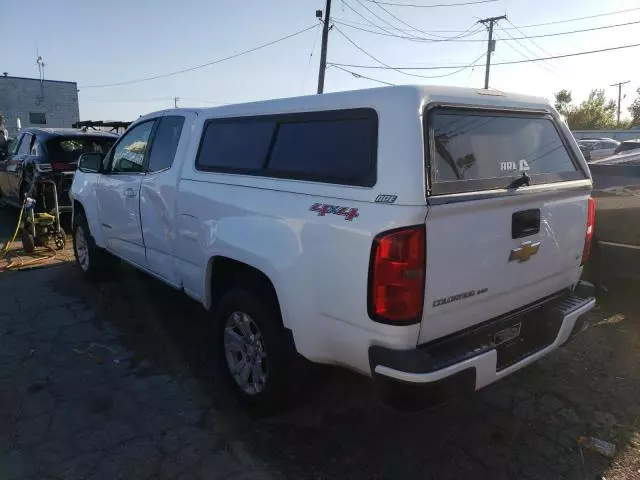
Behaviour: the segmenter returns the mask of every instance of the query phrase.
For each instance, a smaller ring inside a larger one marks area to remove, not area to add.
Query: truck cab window
[[[124,135],[119,143],[116,145],[110,167],[111,173],[139,173],[143,171],[143,166],[150,135],[154,125],[155,121],[147,121],[136,126]]]
[[[154,140],[149,155],[149,163],[148,172],[156,172],[168,169],[172,166],[181,135],[184,122],[184,117],[180,116],[164,116],[161,120],[155,135]]]

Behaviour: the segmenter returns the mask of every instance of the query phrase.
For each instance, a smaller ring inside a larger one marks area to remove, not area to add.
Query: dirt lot
[[[569,345],[536,364],[470,397],[434,411],[401,413],[377,402],[370,382],[353,374],[328,368],[311,368],[289,412],[267,418],[255,416],[243,410],[219,383],[210,360],[209,317],[196,303],[151,279],[125,268],[115,280],[100,284],[85,283],[72,263],[28,272],[0,272],[0,479],[83,478],[200,478],[209,479],[288,478],[561,479],[640,479],[640,284],[617,285],[599,298],[599,306],[591,316],[593,326]],[[587,449],[581,453],[576,440],[579,435],[592,435],[616,444],[619,452],[613,462]]]

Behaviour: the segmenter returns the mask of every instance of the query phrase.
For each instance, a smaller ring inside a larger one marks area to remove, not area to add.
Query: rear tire
[[[103,249],[97,246],[93,238],[90,233],[88,223],[85,216],[82,212],[77,212],[74,218],[73,231],[73,247],[75,259],[83,274],[89,279],[96,280],[105,278],[114,271],[117,264],[116,259]]]
[[[289,372],[292,350],[290,341],[282,324],[279,313],[268,300],[256,292],[239,288],[232,288],[223,295],[215,315],[215,338],[219,364],[225,378],[240,401],[249,407],[264,412],[272,412],[282,407],[288,390]]]

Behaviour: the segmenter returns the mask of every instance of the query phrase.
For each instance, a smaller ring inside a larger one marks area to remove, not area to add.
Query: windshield
[[[101,153],[106,154],[116,140],[116,138],[96,136],[96,137],[87,136],[75,137],[59,137],[52,139],[47,142],[47,149],[52,163],[73,163],[78,161],[80,155],[84,153]]]
[[[551,118],[546,116],[514,113],[510,114],[471,111],[459,109],[435,109],[428,115],[428,125],[433,143],[429,163],[433,193],[455,193],[508,187],[515,177],[521,176],[525,173],[530,176],[532,184],[584,178],[584,174],[578,170]]]

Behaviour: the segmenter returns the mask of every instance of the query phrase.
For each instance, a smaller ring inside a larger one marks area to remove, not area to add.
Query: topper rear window
[[[542,114],[491,112],[480,112],[470,110],[437,108],[430,111],[426,117],[425,136],[428,140],[427,158],[430,175],[431,193],[436,194],[460,193],[492,189],[507,188],[514,179],[525,173],[530,177],[532,185],[582,179],[585,175],[572,158],[567,145],[550,116]]]

